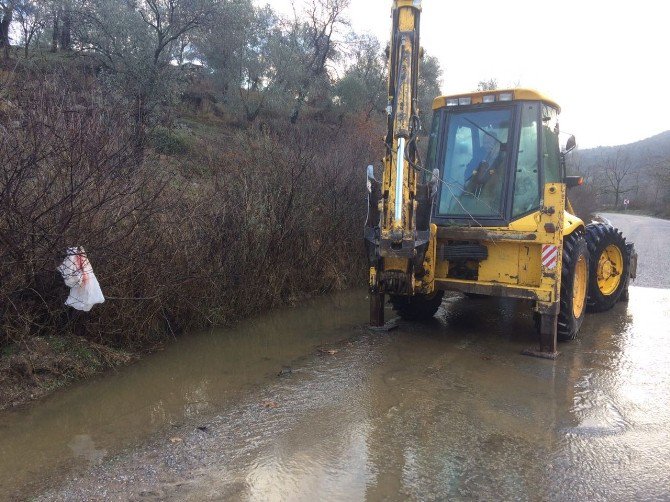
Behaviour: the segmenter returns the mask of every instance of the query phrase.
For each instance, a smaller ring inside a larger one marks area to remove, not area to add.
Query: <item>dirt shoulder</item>
[[[85,379],[113,368],[125,365],[140,358],[137,354],[105,346],[77,337],[34,337],[21,346],[14,345],[3,348],[0,358],[0,411],[25,404],[41,398],[74,381]]]

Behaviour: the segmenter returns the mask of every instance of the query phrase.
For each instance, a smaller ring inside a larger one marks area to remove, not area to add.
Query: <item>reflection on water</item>
[[[92,464],[100,464],[107,454],[107,450],[101,449],[97,449],[93,440],[90,435],[76,435],[68,445],[75,458],[82,458]]]
[[[314,301],[301,308],[276,312],[244,323],[233,329],[185,337],[165,351],[148,358],[115,374],[109,374],[92,382],[83,382],[27,409],[11,412],[0,413],[0,497],[18,488],[41,480],[47,474],[55,478],[66,468],[77,463],[100,462],[105,455],[141,441],[154,432],[191,420],[220,408],[244,391],[262,384],[296,359],[310,354],[318,345],[351,336],[353,325],[365,323],[367,312],[364,293],[354,292]]]
[[[660,499],[670,493],[666,462],[670,455],[670,420],[668,348],[662,344],[669,333],[668,291],[635,289],[630,305],[619,304],[612,313],[588,316],[579,341],[561,345],[562,355],[556,363],[519,356],[520,349],[533,342],[531,318],[524,303],[493,300],[474,301],[451,299],[439,320],[423,325],[404,325],[390,336],[373,336],[358,340],[331,360],[307,363],[302,377],[271,391],[284,405],[269,416],[222,414],[218,425],[222,438],[245,426],[250,436],[240,437],[226,450],[226,465],[217,464],[213,452],[220,453],[221,446],[203,446],[214,466],[189,493],[190,500],[198,500],[205,494],[227,494],[229,486],[235,486],[237,497],[253,500],[406,500],[478,499],[483,500],[593,500]]]
[[[318,340],[339,338],[366,317],[364,294],[352,293],[350,306],[333,314],[329,308],[305,309],[292,325],[285,316],[278,327],[271,321],[259,327],[278,333],[222,361],[222,352],[235,351],[236,343],[202,342],[195,352],[183,346],[173,355],[146,361],[157,368],[132,381],[136,387],[149,387],[142,400],[158,422],[183,421],[185,425],[176,429],[182,442],[167,446],[158,439],[109,464],[92,465],[87,475],[43,497],[85,500],[94,496],[99,485],[115,487],[117,498],[126,499],[149,486],[167,500],[239,499],[256,500],[598,500],[665,499],[670,493],[667,461],[670,457],[670,358],[670,291],[634,288],[630,304],[618,304],[611,313],[587,316],[579,341],[560,345],[561,357],[555,362],[520,356],[521,350],[536,341],[526,302],[450,298],[433,323],[403,325],[393,333],[352,336],[324,354],[302,356],[306,345],[319,343],[304,333],[300,348],[284,349],[305,323],[320,326]],[[202,404],[209,410],[207,435],[194,430],[190,407]],[[258,377],[278,370],[293,359],[294,371],[283,378]],[[118,482],[129,470],[142,479],[143,487]],[[93,433],[94,444],[79,440],[93,452],[110,448]],[[226,386],[235,381],[240,392],[226,399]],[[169,383],[151,383],[156,372]],[[115,402],[111,390],[100,403]],[[177,400],[164,388],[178,387]],[[185,357],[189,371],[180,371]],[[239,371],[247,377],[236,380]]]

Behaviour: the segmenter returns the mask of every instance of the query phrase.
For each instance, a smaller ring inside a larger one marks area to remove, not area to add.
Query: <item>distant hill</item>
[[[575,153],[575,165],[580,165],[582,169],[587,169],[598,166],[602,159],[616,154],[617,150],[621,149],[621,151],[629,156],[635,168],[644,168],[650,158],[670,158],[670,131],[666,131],[649,138],[625,145],[593,148],[589,149],[580,150]]]

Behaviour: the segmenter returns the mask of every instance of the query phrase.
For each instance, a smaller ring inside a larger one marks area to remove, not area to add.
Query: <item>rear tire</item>
[[[586,240],[581,233],[574,233],[564,238],[561,282],[560,309],[558,317],[558,325],[557,338],[561,341],[575,340],[585,317],[589,277],[589,253]]]
[[[603,312],[611,309],[621,298],[625,299],[627,295],[629,268],[628,252],[625,239],[620,231],[610,225],[597,223],[586,226],[586,238],[591,259],[589,283],[589,292],[587,306],[590,312]]]
[[[403,319],[409,321],[421,321],[431,319],[435,314],[441,305],[444,293],[443,291],[437,291],[430,295],[404,296],[391,296],[390,300],[396,313]]]

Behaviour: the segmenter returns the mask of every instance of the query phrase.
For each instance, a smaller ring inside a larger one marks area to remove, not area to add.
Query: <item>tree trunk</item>
[[[146,96],[139,94],[135,98],[135,113],[134,136],[134,143],[133,147],[135,160],[138,165],[143,161],[145,144],[146,116]]]
[[[0,21],[0,47],[4,47],[4,55],[5,59],[9,59],[10,40],[9,35],[9,31],[12,20],[13,14],[13,10],[11,7],[3,10],[2,14],[2,18]]]
[[[290,119],[291,124],[296,124],[298,120],[301,110],[305,100],[306,92],[301,90],[298,94],[298,98],[296,100],[293,110],[291,114]]]
[[[58,49],[58,44],[60,28],[59,13],[54,14],[53,26],[51,46],[51,52],[56,53]]]
[[[63,13],[63,19],[62,26],[60,32],[60,49],[63,51],[71,51],[71,13],[69,9],[65,9]]]
[[[620,196],[621,194],[618,187],[615,192],[615,204],[614,209],[617,210],[619,206]]]

